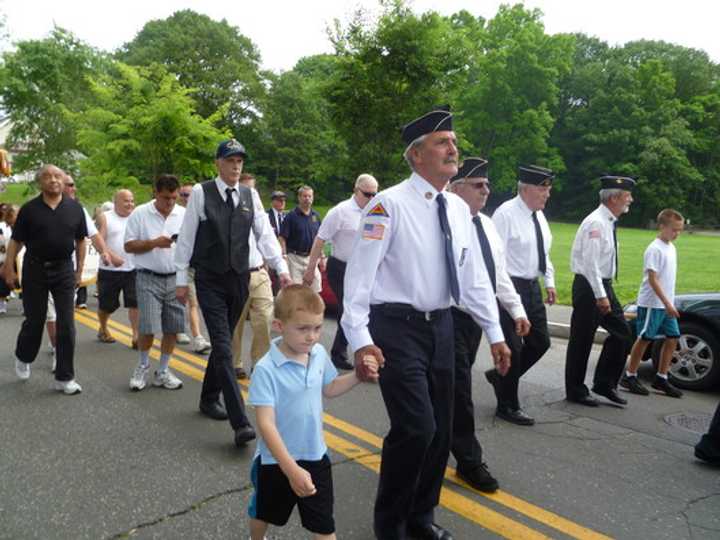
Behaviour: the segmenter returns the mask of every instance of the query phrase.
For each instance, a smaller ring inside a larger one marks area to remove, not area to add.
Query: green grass
[[[720,291],[720,237],[700,234],[682,233],[675,243],[678,255],[677,293],[688,292]],[[618,228],[618,237],[620,247],[619,278],[614,287],[619,300],[623,304],[636,299],[639,286],[642,278],[643,255],[647,246],[656,237],[657,231],[626,228]],[[561,223],[550,223],[553,236],[551,255],[556,274],[556,286],[560,304],[571,304],[571,288],[573,275],[570,271],[570,251],[578,225]]]

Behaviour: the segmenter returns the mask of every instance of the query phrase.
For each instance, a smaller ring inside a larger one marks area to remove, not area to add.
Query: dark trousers
[[[211,273],[197,269],[195,275],[195,281],[198,300],[208,331],[212,347],[203,382],[200,401],[207,403],[218,401],[221,390],[223,396],[230,423],[234,430],[250,424],[245,411],[244,402],[237,383],[232,356],[232,335],[248,296],[249,286],[249,273],[239,274],[233,271],[222,274]]]
[[[623,310],[617,299],[613,289],[611,280],[602,280],[612,310],[603,316],[597,308],[595,296],[589,283],[582,275],[575,274],[572,289],[573,311],[571,319],[570,337],[568,341],[565,372],[566,397],[576,399],[586,396],[590,393],[584,383],[589,356],[597,327],[602,326],[609,334],[604,343],[594,375],[594,387],[600,389],[615,389],[625,365],[627,355],[632,344],[632,336],[630,327],[624,317]]]
[[[439,502],[440,491],[449,454],[452,428],[454,373],[454,353],[452,317],[449,310],[438,311],[431,321],[385,309],[386,304],[371,307],[369,329],[374,341],[383,351],[385,364],[380,376],[380,388],[390,421],[390,430],[383,443],[379,483],[374,512],[375,535],[380,539],[404,539],[407,524],[424,524],[432,522],[434,509]]]
[[[709,428],[708,432],[702,436],[700,442],[696,445],[696,449],[700,450],[707,459],[720,462],[720,402],[717,407]]]
[[[347,361],[347,349],[348,343],[342,327],[340,323],[343,312],[344,282],[346,263],[334,257],[329,257],[326,269],[326,273],[329,284],[338,301],[337,308],[337,329],[331,350],[331,357],[334,361],[337,359]]]
[[[59,381],[68,381],[74,378],[74,358],[75,336],[74,313],[75,278],[73,265],[70,259],[60,262],[48,267],[26,254],[22,271],[23,292],[22,297],[25,318],[18,335],[15,355],[23,362],[31,363],[35,360],[42,342],[47,313],[48,293],[52,294],[57,315],[56,326],[56,367],[55,378]]]
[[[500,378],[497,386],[498,398],[498,405],[516,409],[520,407],[518,394],[519,380],[545,353],[550,348],[550,339],[548,327],[546,310],[543,300],[541,288],[538,280],[528,280],[517,278],[511,278],[516,290],[520,296],[524,308],[531,325],[531,329],[528,335],[522,338],[518,337],[515,331],[515,323],[511,316],[504,309],[500,309],[500,321],[504,336],[512,354],[510,369],[506,375]]]
[[[455,388],[453,426],[451,450],[457,462],[458,470],[471,471],[482,464],[482,448],[475,434],[474,407],[472,399],[472,369],[478,350],[482,335],[482,330],[469,315],[456,308],[451,308],[454,330]]]

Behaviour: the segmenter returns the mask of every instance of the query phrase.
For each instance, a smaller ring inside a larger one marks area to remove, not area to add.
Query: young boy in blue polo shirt
[[[636,325],[638,337],[631,351],[629,365],[620,385],[637,395],[648,395],[649,391],[640,382],[637,377],[638,368],[648,344],[653,340],[664,338],[658,371],[651,387],[674,398],[680,398],[683,393],[669,383],[667,375],[680,334],[677,319],[680,315],[674,305],[677,259],[676,250],[673,242],[684,229],[684,218],[680,213],[672,209],[664,209],[658,215],[657,220],[659,232],[656,239],[649,245],[644,254],[643,277],[638,296]]]
[[[282,290],[276,300],[273,328],[282,335],[273,341],[269,351],[256,365],[252,374],[248,402],[256,408],[256,422],[260,435],[251,471],[251,479],[255,488],[249,507],[251,540],[263,540],[268,524],[281,526],[286,524],[293,509],[297,504],[303,527],[312,532],[315,539],[335,539],[331,466],[323,436],[322,419],[322,398],[342,395],[360,382],[354,371],[339,377],[326,351],[319,342],[324,316],[324,303],[320,296],[307,286],[291,285]],[[362,361],[370,380],[377,380],[377,363],[372,356]]]

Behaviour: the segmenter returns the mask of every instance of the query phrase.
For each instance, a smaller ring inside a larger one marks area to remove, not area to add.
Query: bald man
[[[133,348],[137,348],[138,330],[138,318],[137,299],[135,282],[136,274],[132,260],[132,256],[125,251],[124,246],[125,229],[129,217],[135,208],[133,192],[126,189],[121,189],[115,193],[113,200],[113,208],[100,214],[98,218],[99,232],[107,247],[107,255],[108,261],[101,261],[99,268],[97,283],[99,308],[98,315],[100,326],[98,333],[98,339],[104,343],[111,343],[116,342],[107,326],[110,315],[120,307],[120,293],[122,292],[124,305],[128,310],[128,315],[133,334],[132,344]]]

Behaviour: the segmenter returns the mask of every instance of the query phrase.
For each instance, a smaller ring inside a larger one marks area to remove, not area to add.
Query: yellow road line
[[[474,489],[458,477],[454,468],[447,466],[445,478],[451,482],[552,528],[579,540],[610,540],[610,537],[585,527],[545,509],[523,500],[501,490],[491,494],[484,493]],[[441,494],[441,503],[448,508],[485,527],[504,536],[499,530],[510,530],[508,524],[495,523],[493,513],[507,520],[513,525],[524,527],[533,534],[540,534],[454,492],[443,488],[443,495],[446,491],[453,496],[446,501]],[[377,468],[371,466],[374,462],[368,457],[365,449],[356,445],[325,430],[329,446],[336,450],[379,473],[379,456],[371,455],[377,462]],[[382,438],[355,425],[325,413],[324,418],[325,423],[358,439],[378,449],[382,449]],[[203,359],[179,349],[175,349],[174,354],[204,368],[207,362]],[[188,366],[195,374],[192,375],[179,366],[183,363],[172,360],[171,365],[180,371],[202,382],[203,374],[198,370]],[[132,333],[130,328],[111,319],[109,325],[125,333]],[[96,330],[96,313],[88,311],[75,313],[90,316],[92,324],[87,324]],[[475,516],[479,508],[486,517],[490,517],[490,524],[478,520]],[[513,530],[509,538],[530,538],[525,531],[521,534]],[[124,337],[118,340],[129,345],[131,341]],[[245,381],[239,381],[242,386],[247,387],[249,383]],[[159,354],[150,353],[153,358],[158,358]],[[154,344],[159,347],[160,342],[155,339]],[[331,438],[336,444],[329,444]],[[459,496],[464,500],[455,500]],[[534,538],[545,537],[541,535]]]

